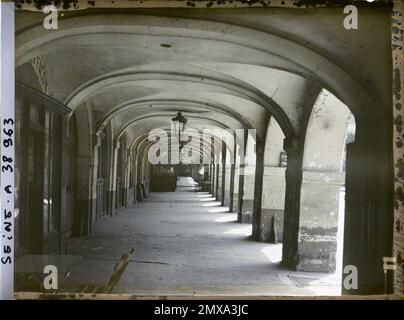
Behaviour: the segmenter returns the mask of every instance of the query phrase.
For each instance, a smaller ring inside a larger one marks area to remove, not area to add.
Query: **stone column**
[[[341,185],[342,187],[345,179],[343,173],[337,172],[303,171],[300,203],[300,216],[298,246],[298,259],[296,268],[298,271],[319,272],[326,272],[333,273],[336,269],[336,260],[338,221],[339,198]]]
[[[239,165],[237,169],[238,173],[238,186],[237,209],[237,222],[243,223],[243,207],[244,199],[245,165],[245,160],[246,150],[248,138],[248,131],[244,130],[243,136],[238,136],[236,133],[236,141],[239,146],[237,150],[239,152],[235,156],[238,160],[238,165]]]
[[[383,116],[365,121],[357,121],[357,128],[355,142],[347,145],[346,190],[346,196],[344,242],[343,266],[352,265],[358,269],[358,290],[343,290],[347,294],[369,294],[384,293],[383,257],[391,256],[393,239],[393,181],[392,150],[389,138],[391,138],[391,129],[387,121],[383,121]],[[391,288],[391,280],[387,285]]]
[[[94,136],[92,132],[92,121],[91,114],[86,106],[82,105],[75,113],[78,128],[82,128],[78,136],[77,153],[77,168],[76,191],[76,199],[75,214],[73,232],[74,236],[88,236],[91,232],[91,219],[94,206],[94,195],[92,187],[93,183],[94,155]]]
[[[244,190],[244,165],[242,164],[241,163],[238,172],[239,173],[238,178],[239,182],[238,187],[238,196],[237,200],[238,206],[237,204],[238,209],[237,214],[237,221],[241,223],[243,222],[243,218],[242,216],[243,210]]]
[[[229,207],[229,212],[233,212],[236,206],[234,202],[235,186],[235,182],[236,164],[237,154],[236,156],[237,150],[237,137],[238,136],[234,135],[234,144],[231,157],[230,158],[230,168],[229,172],[230,180],[229,201],[228,205]]]
[[[97,219],[96,205],[97,197],[97,179],[98,175],[99,153],[99,149],[101,145],[101,137],[99,134],[95,134],[93,140],[95,143],[93,150],[93,163],[92,167],[91,184],[91,190],[92,198],[91,196],[92,201],[91,210],[91,220],[90,225],[92,225]]]
[[[132,166],[132,161],[131,152],[127,150],[126,153],[126,163],[125,182],[125,207],[127,208],[131,206],[134,202],[133,195],[133,191],[131,188],[131,173],[133,169]]]
[[[150,191],[150,170],[150,163],[149,163],[147,154],[146,149],[143,155],[143,178],[145,193],[145,198],[147,198],[147,195]]]
[[[267,242],[282,242],[283,240],[284,208],[285,204],[285,190],[286,186],[285,181],[285,177],[286,167],[265,166],[264,173],[262,203],[261,220],[261,226],[260,241]]]
[[[233,212],[235,206],[234,203],[234,195],[235,185],[234,187],[235,181],[235,165],[236,164],[232,163],[229,170],[230,182],[230,186],[228,204],[225,204],[229,206],[229,212]]]
[[[284,141],[284,150],[287,152],[288,160],[285,176],[286,186],[285,192],[284,221],[283,249],[282,252],[282,263],[285,267],[295,269],[297,264],[297,254],[299,226],[299,219],[300,197],[302,174],[302,165],[303,151],[300,142],[297,138],[286,138]]]
[[[220,182],[218,181],[221,181],[221,176],[220,163],[216,164],[216,173],[215,190],[215,196],[217,201],[219,201],[220,200],[219,187]]]
[[[214,164],[210,164],[211,171],[210,182],[211,180],[211,185],[210,192],[213,197],[214,195],[214,186],[215,172],[214,168],[215,166]]]
[[[225,180],[225,186],[224,199],[224,203],[223,205],[227,207],[230,207],[230,202],[231,196],[230,198],[231,188],[231,166],[228,162],[226,165]]]
[[[113,186],[114,182],[113,181],[114,159],[114,147],[113,126],[113,122],[111,122],[106,126],[107,140],[107,152],[108,158],[107,156],[108,176],[108,185],[107,183],[108,191],[108,197],[107,201],[108,211],[108,215],[112,216],[114,212],[114,204],[115,206],[114,197]]]
[[[264,166],[264,162],[265,142],[257,141],[256,144],[256,157],[254,189],[253,208],[253,230],[252,237],[256,240],[260,240],[261,226],[261,220],[262,200],[263,184]]]
[[[92,192],[91,188],[92,176],[94,161],[93,157],[78,156],[77,161],[77,193],[75,221],[74,223],[73,234],[75,236],[88,236],[91,232],[91,219],[93,204]]]
[[[233,184],[232,201],[232,205],[233,203],[232,210],[229,212],[234,212],[238,213],[239,207],[238,209],[239,190],[239,168],[237,163],[235,163],[234,166],[234,180]]]
[[[137,201],[141,202],[142,200],[143,202],[143,196],[141,184],[142,182],[142,156],[140,150],[141,149],[139,149],[136,155],[137,178],[136,189]]]
[[[224,206],[225,199],[226,185],[226,165],[227,149],[225,144],[222,140],[222,159],[221,163],[222,167],[221,174],[221,198],[220,196],[221,205]]]
[[[242,208],[241,223],[252,223],[253,221],[254,194],[255,184],[255,175],[253,166],[245,166],[243,169],[244,177],[243,175],[244,182],[243,191]]]
[[[139,174],[139,170],[138,166],[139,166],[137,157],[138,158],[136,149],[135,148],[134,155],[134,168],[135,172],[134,185],[135,203],[138,203],[136,202],[140,201],[138,193],[138,188]]]
[[[111,214],[115,213],[116,211],[116,192],[117,187],[116,183],[117,177],[117,170],[118,154],[121,144],[120,146],[120,141],[114,141],[113,157],[112,170],[112,184],[111,195],[112,193],[111,205],[112,209]]]
[[[137,188],[138,174],[138,170],[137,165],[138,167],[137,160],[137,156],[136,149],[134,149],[133,152],[132,160],[133,174],[133,191],[134,203],[137,203],[138,201]]]
[[[232,152],[229,152],[226,147],[226,159],[225,161],[226,165],[225,176],[224,187],[225,185],[224,192],[224,199],[223,204],[225,207],[229,207],[229,211],[232,200],[232,195],[233,191],[232,180],[234,180],[233,171],[232,157]]]
[[[262,201],[261,220],[260,241],[274,243],[283,241],[283,223],[285,199],[285,174],[286,168],[284,155],[283,144],[285,137],[281,128],[274,118],[271,118],[268,125],[265,145],[264,168],[263,186]]]
[[[215,174],[216,176],[215,167],[215,159],[214,144],[214,140],[215,139],[211,138],[210,142],[210,157],[211,165],[210,163],[211,171],[211,188],[210,192],[213,198],[215,195],[214,196],[215,189]]]
[[[223,165],[220,159],[220,164],[217,165],[217,173],[218,171],[217,180],[217,198],[216,200],[222,203],[223,189]]]

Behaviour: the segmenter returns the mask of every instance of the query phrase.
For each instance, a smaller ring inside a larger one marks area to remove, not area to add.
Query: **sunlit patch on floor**
[[[212,207],[216,206],[216,207],[220,206],[220,202],[214,201],[215,202],[211,202],[202,204],[203,207]]]
[[[261,252],[267,257],[270,262],[275,263],[281,262],[282,258],[282,244],[271,244],[273,245],[269,245],[261,249]]]
[[[230,215],[223,216],[215,219],[214,221],[217,222],[221,223],[226,222],[235,222],[237,219],[237,215],[235,214],[228,214]]]
[[[202,198],[198,200],[202,202],[207,202],[214,201],[217,199],[212,197],[211,197],[209,198]]]
[[[218,207],[216,208],[211,209],[207,212],[211,213],[215,213],[216,212],[218,213],[223,212],[229,212],[229,208],[227,207]]]
[[[228,230],[222,233],[227,234],[238,235],[251,236],[252,234],[252,227],[251,225],[247,225],[242,227],[237,228],[233,228]]]

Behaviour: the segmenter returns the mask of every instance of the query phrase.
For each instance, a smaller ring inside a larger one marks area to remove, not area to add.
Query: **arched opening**
[[[256,154],[255,145],[256,147],[256,136],[254,136],[254,132],[249,131],[247,136],[245,148],[245,153],[244,162],[240,164],[239,175],[243,177],[242,179],[243,183],[243,190],[240,196],[239,205],[239,222],[244,223],[253,224],[254,193],[255,185],[255,176]]]
[[[287,155],[283,149],[283,145],[285,137],[281,128],[274,118],[271,118],[267,130],[264,155],[264,173],[263,182],[262,205],[261,218],[260,237],[260,241],[271,243],[276,245],[266,248],[265,252],[270,256],[272,262],[280,262],[282,258],[283,226],[284,222],[285,189],[286,187],[285,174],[287,163]]]
[[[343,235],[345,207],[345,176],[344,167],[346,144],[354,141],[355,133],[355,122],[354,117],[347,106],[327,90],[323,89],[317,99],[311,112],[306,131],[302,167],[302,176],[300,208],[297,270],[309,272],[322,272],[335,273],[337,277],[336,283],[337,287],[341,282],[342,268]]]

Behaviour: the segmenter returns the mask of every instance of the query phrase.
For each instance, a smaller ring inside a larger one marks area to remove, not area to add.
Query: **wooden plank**
[[[127,266],[134,254],[134,248],[132,248],[128,254],[124,254],[121,259],[117,263],[115,266],[114,271],[108,283],[104,289],[103,292],[107,293],[111,293],[114,287],[116,286],[125,270]]]

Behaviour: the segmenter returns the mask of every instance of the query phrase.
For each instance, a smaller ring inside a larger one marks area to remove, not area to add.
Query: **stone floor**
[[[236,224],[236,214],[231,213],[207,193],[193,192],[193,181],[189,178],[182,178],[179,182],[179,187],[175,193],[151,193],[146,201],[122,210],[116,215],[100,221],[96,226],[94,234],[87,238],[73,239],[70,244],[70,254],[82,256],[81,262],[72,269],[69,284],[75,286],[90,281],[97,285],[103,285],[107,283],[114,267],[123,254],[134,248],[135,253],[113,293],[125,293],[139,295],[185,295],[190,294],[213,295],[340,295],[340,281],[336,275],[294,272],[282,269],[279,264],[281,256],[282,245],[260,243],[249,240],[251,224]]]

